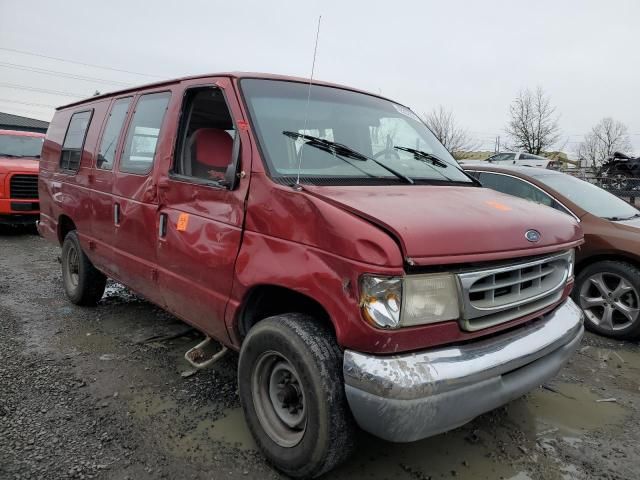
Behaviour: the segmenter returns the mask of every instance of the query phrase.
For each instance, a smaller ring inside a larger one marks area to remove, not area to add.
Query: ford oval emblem
[[[541,233],[536,230],[532,229],[525,232],[525,238],[530,242],[534,243],[539,241],[541,237]]]

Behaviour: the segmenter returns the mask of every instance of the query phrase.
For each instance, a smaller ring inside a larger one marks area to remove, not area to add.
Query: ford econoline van
[[[418,117],[407,107],[380,96],[337,85],[280,76],[233,73],[188,77],[99,96],[58,108],[47,133],[41,165],[39,232],[62,247],[63,285],[70,300],[79,305],[97,305],[109,276],[239,354],[238,389],[248,426],[264,454],[280,470],[293,477],[316,477],[342,462],[355,449],[356,426],[389,441],[408,442],[445,432],[520,396],[554,376],[578,346],[583,333],[582,314],[569,297],[573,282],[574,249],[583,242],[580,228],[572,218],[554,210],[484,188],[466,174]],[[219,352],[203,361],[204,346],[186,357],[198,367],[218,358]]]

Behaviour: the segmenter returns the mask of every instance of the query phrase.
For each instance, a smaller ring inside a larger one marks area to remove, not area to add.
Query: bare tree
[[[514,149],[521,150],[534,154],[539,155],[557,142],[560,137],[560,130],[558,124],[558,118],[548,96],[540,86],[533,93],[530,89],[521,90],[510,106],[510,119],[505,130],[510,138]]]
[[[585,135],[583,142],[580,143],[577,149],[578,157],[586,162],[588,166],[595,167],[600,165],[616,151],[627,152],[631,149],[631,144],[629,139],[627,126],[621,122],[617,121],[610,117],[606,117],[593,127],[589,133]]]
[[[424,120],[427,125],[438,139],[456,159],[460,159],[464,157],[464,152],[472,151],[480,145],[472,139],[467,130],[459,126],[452,112],[446,109],[441,105],[427,114],[423,114]]]

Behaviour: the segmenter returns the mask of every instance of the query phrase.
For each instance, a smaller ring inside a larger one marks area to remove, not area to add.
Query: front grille
[[[16,174],[11,177],[10,182],[10,198],[17,199],[34,199],[38,198],[38,176],[29,174]]]
[[[11,202],[10,207],[12,211],[38,211],[39,209],[39,202]]]
[[[572,252],[564,253],[515,264],[473,272],[463,273],[458,275],[462,289],[463,317],[463,329],[471,331],[482,329],[532,313],[552,304],[560,299],[569,274]]]

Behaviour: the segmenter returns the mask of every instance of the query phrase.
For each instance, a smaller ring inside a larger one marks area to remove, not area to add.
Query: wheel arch
[[[75,223],[73,221],[69,216],[63,214],[58,218],[57,227],[57,234],[59,242],[62,245],[67,234],[71,231],[76,229]]]
[[[234,323],[234,327],[240,339],[244,338],[252,327],[266,318],[276,315],[287,313],[306,313],[318,321],[329,326],[335,336],[336,330],[330,315],[320,302],[307,295],[287,287],[271,284],[261,284],[251,288],[244,297]]]

